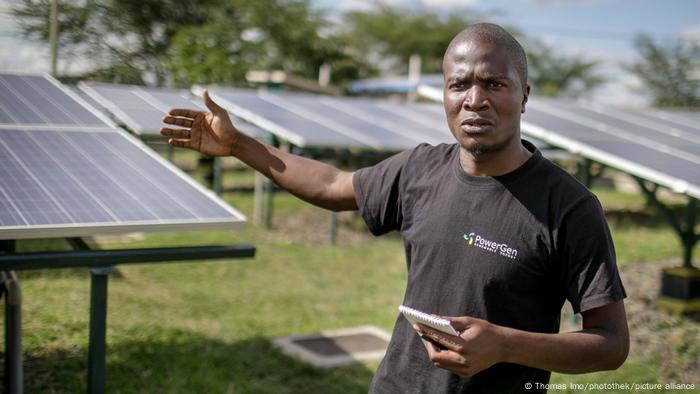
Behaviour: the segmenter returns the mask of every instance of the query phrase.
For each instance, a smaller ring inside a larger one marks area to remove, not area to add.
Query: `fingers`
[[[160,134],[165,136],[170,137],[177,139],[188,139],[192,136],[190,130],[184,129],[162,128],[160,130]]]
[[[169,115],[166,116],[161,120],[165,123],[184,127],[189,128],[191,128],[193,124],[193,120],[181,117],[177,117]],[[177,110],[172,110],[171,113],[173,112]]]
[[[188,148],[189,149],[196,150],[195,146],[192,144],[191,140],[186,140],[174,139],[172,138],[168,140],[168,142],[171,146],[176,147]]]
[[[203,95],[203,101],[209,110],[213,113],[219,113],[225,110],[221,107],[211,99],[207,90],[204,90]]]
[[[169,115],[171,115],[171,117],[181,117],[194,119],[197,115],[203,113],[203,111],[194,110],[192,109],[187,109],[177,108],[169,111]]]
[[[426,326],[420,325],[419,328],[420,329],[419,334],[433,340],[447,349],[457,352],[460,352],[464,350],[463,341],[460,337],[457,337],[434,330],[431,328]]]

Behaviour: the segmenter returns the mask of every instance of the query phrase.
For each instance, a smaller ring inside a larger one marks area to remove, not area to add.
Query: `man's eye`
[[[497,81],[490,81],[488,84],[489,87],[492,88],[499,88],[504,86],[505,85]]]
[[[451,85],[451,87],[454,89],[460,89],[465,87],[465,83],[463,82],[456,82]]]

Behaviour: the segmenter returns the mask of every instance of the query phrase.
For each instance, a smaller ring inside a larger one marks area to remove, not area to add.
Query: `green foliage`
[[[333,36],[325,37],[320,32],[327,26],[321,15],[312,11],[307,1],[286,1],[274,0],[254,1],[228,0],[221,3],[206,25],[194,26],[179,31],[169,52],[168,67],[176,84],[185,86],[191,83],[209,83],[240,84],[248,70],[282,70],[295,75],[315,79],[320,66],[325,63],[331,65],[333,80],[337,82],[358,77],[360,63],[344,52],[342,42]]]
[[[389,65],[389,71],[396,73],[406,73],[408,68],[408,60],[413,53],[422,56],[422,71],[428,73],[441,71],[442,56],[452,38],[460,31],[470,24],[470,20],[461,16],[454,15],[444,18],[432,13],[412,11],[388,6],[379,6],[369,12],[357,11],[349,12],[344,15],[344,22],[346,29],[344,36],[356,55],[363,56],[366,61],[378,68],[385,68],[387,59],[393,63]]]
[[[551,47],[539,42],[533,42],[527,47],[528,67],[528,80],[533,89],[533,93],[553,97],[559,96],[578,97],[590,91],[605,81],[593,73],[597,63],[592,61],[587,61],[579,57],[570,57],[559,54]]]
[[[654,105],[660,107],[691,107],[696,108],[700,107],[700,81],[690,74],[700,66],[700,47],[694,44],[685,44],[679,41],[673,46],[663,47],[654,43],[651,38],[645,35],[639,35],[635,41],[635,45],[641,57],[639,61],[626,67],[640,78],[648,91],[652,96]]]

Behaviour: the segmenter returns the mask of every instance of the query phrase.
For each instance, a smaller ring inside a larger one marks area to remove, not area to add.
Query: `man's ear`
[[[523,89],[523,97],[521,105],[521,113],[525,113],[525,111],[526,103],[527,103],[530,92],[530,85],[528,84],[526,84]]]

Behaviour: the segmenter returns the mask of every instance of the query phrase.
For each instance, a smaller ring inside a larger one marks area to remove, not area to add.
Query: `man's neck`
[[[524,147],[518,138],[517,140],[498,151],[475,155],[460,146],[460,164],[463,170],[468,174],[474,176],[498,176],[507,174],[515,170],[524,164],[533,154]]]

